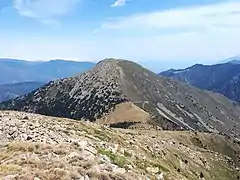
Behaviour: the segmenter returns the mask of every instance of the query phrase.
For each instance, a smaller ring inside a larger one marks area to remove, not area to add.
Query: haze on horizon
[[[85,61],[98,61],[107,57],[110,57],[133,60],[153,67],[157,64],[170,67],[177,67],[181,68],[196,63],[211,64],[232,57],[240,55],[240,1],[236,0],[182,0],[184,1],[172,0],[165,1],[153,0],[149,1],[143,0],[101,0],[103,1],[92,0],[1,0],[0,5],[0,37],[1,41],[0,50],[0,58],[14,58],[28,60],[39,60],[62,59]]]

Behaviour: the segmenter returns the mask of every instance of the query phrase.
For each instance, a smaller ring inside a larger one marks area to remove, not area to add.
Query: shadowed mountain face
[[[8,84],[0,85],[0,102],[4,101],[8,101],[9,100],[17,97],[31,92],[35,90],[44,85],[44,83],[36,82],[23,82],[25,83]]]
[[[63,78],[75,75],[90,69],[96,64],[89,62],[79,62],[60,60],[53,60],[45,62],[32,62],[19,60],[9,59],[0,59],[0,70],[1,74],[0,79],[0,84],[9,84],[23,82],[45,82],[45,83],[59,78]]]
[[[169,77],[176,80],[179,80],[193,86],[203,89],[220,93],[231,99],[235,101],[240,102],[240,61],[236,60],[231,60],[231,61],[227,63],[208,66],[209,65],[200,65],[198,64],[188,68],[180,70],[173,70],[173,69],[160,73],[161,76]]]
[[[108,59],[98,63],[93,69],[78,76],[54,81],[47,84],[43,87],[27,95],[8,102],[0,104],[0,109],[18,110],[37,113],[54,116],[69,117],[75,119],[79,119],[84,118],[93,121],[97,121],[108,117],[108,115],[114,112],[122,112],[118,109],[120,105],[128,104],[127,106],[145,117],[150,117],[138,123],[170,130],[175,129],[196,130],[200,131],[225,133],[229,135],[239,137],[240,131],[240,108],[232,101],[221,95],[197,89],[193,87],[167,78],[161,77],[137,64],[130,61]],[[133,117],[128,117],[125,115],[123,120],[117,123],[130,123]],[[107,120],[102,122],[114,123]],[[127,108],[121,106],[122,109]]]

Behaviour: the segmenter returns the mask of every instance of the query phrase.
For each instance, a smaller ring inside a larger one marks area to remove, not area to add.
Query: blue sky
[[[107,57],[112,57],[128,59],[149,64],[166,64],[179,67],[199,62],[206,63],[213,63],[232,56],[240,55],[240,0],[50,0],[0,0],[0,57],[16,58],[30,60],[45,60],[58,58],[85,61],[98,61]]]

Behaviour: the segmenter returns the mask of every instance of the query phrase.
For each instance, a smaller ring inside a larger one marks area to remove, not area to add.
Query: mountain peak
[[[205,65],[201,64],[197,63],[198,64],[195,64],[189,68],[194,68],[203,67]]]
[[[107,64],[105,63],[109,64],[108,63],[116,65],[119,63],[130,63],[128,62],[134,63],[131,61],[123,59],[109,58],[105,58],[105,59],[98,62],[97,64]]]
[[[92,69],[78,76],[69,78],[62,79],[52,82],[37,90],[27,95],[11,101],[0,104],[1,109],[19,110],[47,115],[65,117],[76,119],[87,119],[102,124],[108,124],[115,127],[127,127],[156,128],[172,130],[195,130],[209,132],[227,133],[231,135],[236,135],[240,134],[240,127],[232,130],[232,126],[239,126],[228,119],[239,120],[240,114],[238,107],[233,104],[233,102],[222,96],[208,92],[202,91],[181,83],[166,78],[160,77],[156,74],[131,61],[110,58],[100,62]],[[216,127],[216,122],[220,122]]]

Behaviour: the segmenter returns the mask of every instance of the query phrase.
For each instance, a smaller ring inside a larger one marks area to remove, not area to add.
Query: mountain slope
[[[0,59],[0,70],[1,74],[0,79],[0,84],[9,84],[23,82],[46,82],[60,78],[64,78],[70,76],[76,75],[93,67],[96,64],[89,62],[78,62],[72,61],[58,60],[54,60],[43,62],[32,62],[20,60],[8,59]]]
[[[11,101],[0,104],[1,109],[17,110],[38,113],[46,115],[65,117],[76,119],[89,119],[90,121],[105,122],[115,127],[144,127],[150,128],[177,129],[194,130],[210,132],[217,132],[239,137],[240,131],[240,108],[233,102],[221,95],[201,90],[167,78],[161,77],[137,64],[130,61],[107,59],[99,63],[93,69],[75,77],[72,77],[51,82],[40,89],[29,94]],[[136,112],[134,118],[131,113],[116,122],[111,122],[111,116],[120,116],[112,113],[122,111],[118,108],[126,108],[126,106]],[[140,116],[139,121],[135,119]],[[141,109],[137,110],[136,106]]]
[[[9,100],[17,97],[31,92],[35,90],[44,85],[44,83],[38,82],[23,82],[25,83],[8,84],[0,85],[0,102],[4,101],[8,101]]]
[[[87,122],[79,122],[71,120],[12,111],[0,111],[0,179],[42,179],[46,180],[65,179],[118,180],[144,180],[148,179],[155,180],[197,180],[201,179],[210,180],[234,180],[239,179],[240,174],[239,170],[240,144],[238,141],[214,134],[186,132],[177,132],[149,130],[131,130],[115,129],[102,126]]]
[[[233,61],[233,60],[228,63],[226,63],[214,65],[208,66],[210,65],[200,65],[198,64],[188,68],[181,70],[175,70],[171,69],[171,70],[160,73],[160,75],[182,81],[190,85],[192,85],[202,89],[208,90],[220,93],[233,100],[239,102],[240,100],[240,64],[235,62],[237,62],[237,60]]]

